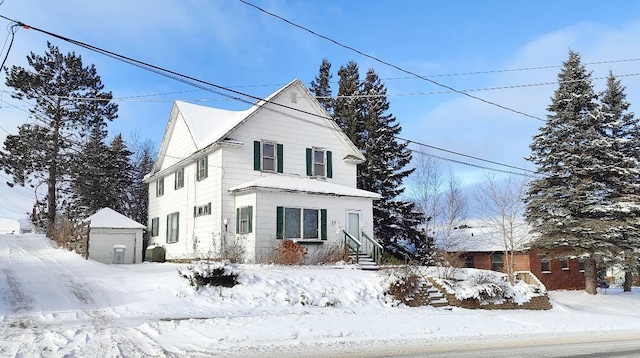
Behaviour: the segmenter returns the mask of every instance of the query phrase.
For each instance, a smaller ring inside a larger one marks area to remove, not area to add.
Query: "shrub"
[[[419,271],[414,271],[411,267],[407,266],[405,268],[390,270],[388,281],[389,281],[389,285],[388,294],[390,295],[396,300],[410,307],[416,307],[426,305],[429,303],[428,294],[424,293],[421,289],[424,283],[424,279],[422,275]]]
[[[236,267],[228,261],[221,262],[207,261],[198,261],[192,265],[188,265],[186,269],[178,270],[180,276],[186,278],[190,285],[198,289],[203,286],[211,286],[232,287],[238,284],[237,278],[239,274]]]
[[[342,261],[345,262],[349,259],[349,254],[346,252],[343,244],[326,244],[317,250],[309,263],[314,265],[321,264],[330,264],[340,262]]]
[[[266,260],[267,263],[287,265],[299,265],[304,263],[306,256],[308,252],[307,248],[291,240],[281,240],[273,249],[269,255]]]

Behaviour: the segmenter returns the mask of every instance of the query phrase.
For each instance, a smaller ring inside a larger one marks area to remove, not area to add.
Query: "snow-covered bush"
[[[519,281],[512,285],[509,283],[505,274],[483,270],[473,270],[466,278],[455,280],[439,280],[439,282],[449,293],[453,293],[458,300],[464,300],[473,299],[477,301],[481,304],[487,304],[491,303],[498,304],[503,303],[508,301],[520,304],[530,301],[531,298],[538,295],[534,286],[528,284],[523,281]]]
[[[198,289],[202,286],[213,286],[232,287],[238,284],[237,278],[239,274],[237,267],[228,261],[200,261],[188,266],[184,269],[178,269],[179,275],[187,279],[190,285]]]

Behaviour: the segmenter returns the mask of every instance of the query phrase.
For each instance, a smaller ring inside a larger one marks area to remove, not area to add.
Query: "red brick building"
[[[528,248],[532,238],[529,233],[528,226],[522,221],[514,231],[514,271],[528,271],[532,273],[545,285],[548,290],[571,289],[584,289],[585,284],[583,263],[578,258],[557,258],[549,259],[535,251]],[[450,241],[446,247],[446,251],[459,253],[464,262],[466,267],[498,271],[502,272],[510,255],[505,255],[505,243],[499,231],[482,221],[474,221],[455,229]]]

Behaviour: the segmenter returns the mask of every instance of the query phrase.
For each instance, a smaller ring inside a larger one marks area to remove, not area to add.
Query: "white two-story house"
[[[149,220],[150,244],[165,246],[167,259],[217,257],[230,241],[244,245],[245,262],[262,262],[282,239],[293,240],[308,247],[310,254],[324,245],[342,243],[345,238],[343,230],[360,240],[362,232],[373,239],[373,218],[372,201],[379,198],[379,194],[356,189],[356,166],[364,161],[364,157],[313,97],[302,82],[296,79],[245,111],[222,110],[178,101],[173,106],[154,168],[145,180],[149,185]]]

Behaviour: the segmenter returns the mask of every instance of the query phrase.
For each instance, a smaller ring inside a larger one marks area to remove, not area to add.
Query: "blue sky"
[[[230,87],[263,98],[295,77],[309,83],[317,73],[322,57],[328,58],[336,72],[340,65],[355,59],[363,73],[373,67],[388,87],[390,109],[404,129],[402,137],[511,165],[533,169],[523,158],[528,154],[530,140],[542,122],[453,93],[440,93],[443,89],[421,79],[395,79],[406,74],[323,40],[260,12],[236,0],[138,0],[134,1],[6,0],[0,6],[0,14],[36,27],[217,84]],[[255,0],[255,4],[327,36],[408,70],[427,76],[442,75],[432,79],[460,90],[539,84],[555,81],[559,68],[457,75],[461,73],[560,65],[570,49],[580,52],[584,63],[640,59],[640,2],[628,1],[605,2],[593,0],[517,2],[513,1],[323,1]],[[112,91],[120,107],[119,118],[110,125],[111,135],[121,131],[126,138],[136,131],[159,145],[173,100],[186,100],[221,108],[242,109],[246,106],[159,76],[30,30],[19,29],[6,65],[25,65],[28,52],[44,53],[47,41],[51,41],[65,51],[76,51],[86,63],[95,63],[106,89]],[[557,84],[505,89],[473,91],[474,95],[544,119],[547,106]],[[587,65],[595,77],[605,77],[610,69],[621,77],[634,111],[640,100],[640,60]],[[12,99],[5,91],[0,98],[0,141],[27,120],[28,103]],[[19,217],[33,205],[33,190],[11,189],[2,184],[0,188],[0,217]],[[483,178],[484,170],[442,161],[442,166],[450,169],[471,186]],[[434,154],[485,166],[496,166],[431,150]],[[594,80],[596,91],[604,89],[604,80]]]

